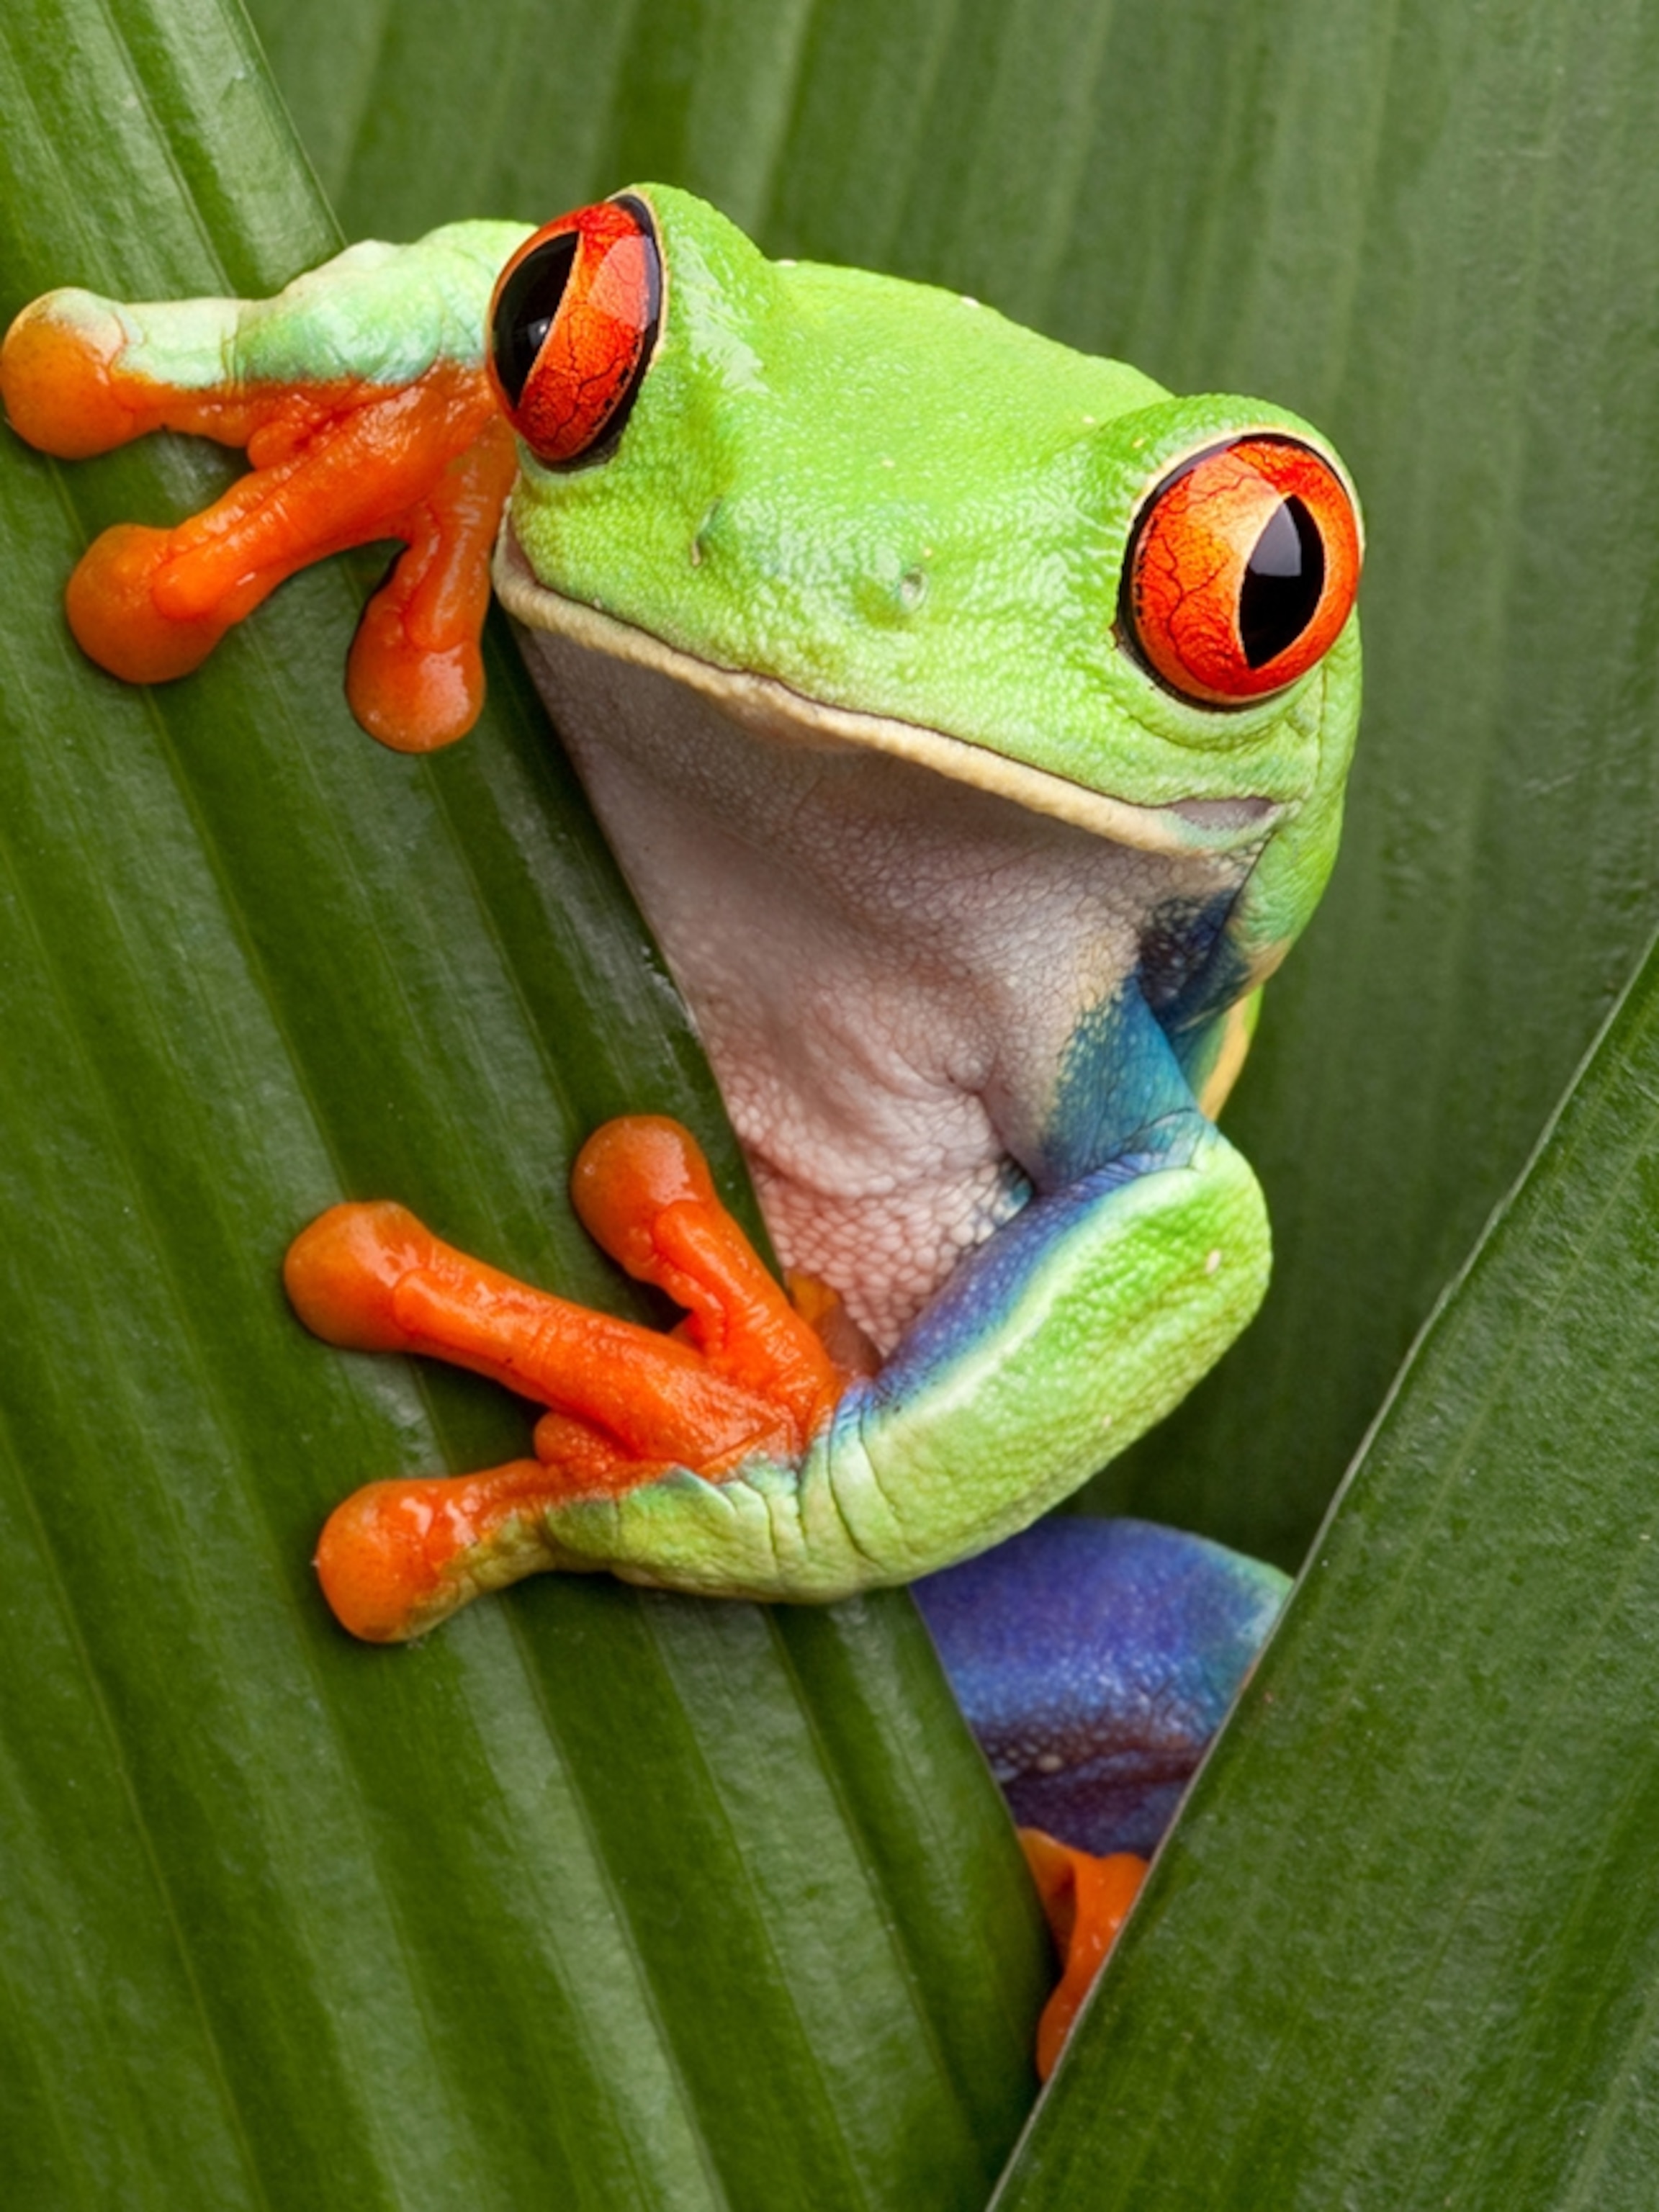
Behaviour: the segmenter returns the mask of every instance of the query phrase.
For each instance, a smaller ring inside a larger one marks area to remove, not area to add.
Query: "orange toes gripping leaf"
[[[479,638],[489,603],[490,551],[515,469],[515,445],[482,368],[440,361],[414,384],[392,388],[343,378],[316,384],[173,387],[123,368],[125,334],[116,315],[85,295],[60,294],[34,303],[16,319],[0,349],[0,391],[14,428],[43,452],[85,459],[163,426],[247,449],[252,471],[210,507],[168,530],[118,525],[95,541],[70,580],[65,605],[73,634],[90,659],[127,682],[155,683],[191,673],[223,635],[292,574],[329,554],[380,539],[402,540],[407,549],[368,609],[348,665],[347,697],[368,732],[398,750],[425,750],[455,740],[476,722],[484,696]]]
[[[1127,1852],[1100,1856],[1065,1845],[1039,1829],[1020,1828],[1018,1837],[1063,1964],[1061,1978],[1045,2007],[1037,2028],[1036,2063],[1040,2077],[1047,2081],[1054,2069],[1072,2027],[1137,1895],[1146,1872],[1148,1861]]]
[[[346,696],[359,725],[386,745],[404,751],[433,750],[467,733],[482,711],[485,687],[480,640],[491,596],[490,560],[500,519],[517,470],[516,450],[509,427],[499,416],[489,422],[474,443],[450,460],[424,500],[387,522],[383,534],[404,539],[407,548],[364,611],[347,663]]]
[[[635,1276],[666,1290],[688,1312],[680,1330],[668,1337],[529,1286],[448,1246],[396,1204],[340,1205],[318,1218],[289,1249],[284,1278],[298,1316],[324,1340],[350,1350],[421,1352],[480,1371],[548,1409],[535,1431],[535,1457],[475,1475],[372,1484],[337,1508],[324,1533],[317,1563],[329,1602],[351,1632],[379,1642],[421,1633],[471,1595],[559,1562],[546,1516],[576,1498],[613,1495],[680,1466],[719,1480],[756,1455],[786,1462],[799,1457],[835,1407],[844,1377],[719,1200],[696,1142],[675,1122],[641,1115],[606,1124],[580,1154],[572,1183],[580,1213],[598,1243]]]
[[[190,673],[203,663],[227,630],[246,611],[222,593],[200,610],[176,598],[169,607],[166,586],[173,556],[175,533],[135,525],[118,525],[102,532],[82,558],[65,587],[64,604],[70,630],[87,657],[126,683],[162,683]]]
[[[785,1294],[718,1197],[701,1150],[681,1125],[665,1117],[632,1115],[605,1124],[583,1145],[573,1168],[570,1192],[578,1216],[594,1240],[635,1279],[651,1283],[687,1310],[679,1331],[715,1373],[784,1407],[801,1449],[831,1411],[846,1382],[817,1328]],[[813,1287],[812,1303],[821,1307],[829,1295]]]

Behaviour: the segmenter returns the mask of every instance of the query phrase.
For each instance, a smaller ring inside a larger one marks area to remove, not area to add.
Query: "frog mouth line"
[[[493,564],[495,591],[508,611],[533,632],[556,632],[580,647],[662,673],[708,696],[737,723],[769,736],[806,735],[888,753],[1130,848],[1159,854],[1227,853],[1259,846],[1286,810],[1267,798],[1188,799],[1155,807],[1123,800],[927,726],[825,704],[773,677],[727,669],[670,645],[655,634],[550,589],[537,579],[506,517]]]

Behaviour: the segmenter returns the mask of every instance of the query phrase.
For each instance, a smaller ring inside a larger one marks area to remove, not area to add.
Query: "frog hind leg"
[[[1152,1853],[1281,1608],[1290,1582],[1279,1570],[1189,1533],[1137,1521],[1069,1513],[1048,1517],[993,1549],[912,1584],[957,1698],[1018,1820],[1095,1853]]]
[[[681,1467],[713,1480],[755,1456],[797,1457],[832,1411],[843,1381],[816,1331],[796,1311],[718,1200],[696,1144],[676,1122],[643,1115],[608,1123],[583,1146],[573,1175],[573,1197],[589,1231],[631,1274],[665,1291],[687,1310],[678,1330],[666,1336],[528,1286],[442,1243],[404,1208],[388,1204],[339,1206],[313,1222],[289,1249],[284,1275],[295,1310],[316,1334],[348,1349],[422,1352],[472,1368],[550,1409],[536,1431],[536,1457],[470,1476],[374,1483],[347,1499],[325,1526],[317,1559],[325,1591],[343,1626],[373,1641],[419,1634],[472,1595],[543,1566],[586,1566],[562,1555],[550,1528],[557,1509],[576,1499],[618,1495]]]
[[[1042,1522],[990,1552],[922,1579],[912,1587],[958,1702],[1008,1801],[1061,1958],[1063,1973],[1039,2026],[1038,2064],[1045,2080],[1113,1942],[1182,1793],[1279,1614],[1290,1583],[1278,1570],[1197,1536],[1133,1520],[1061,1514]]]
[[[350,313],[369,285],[417,298],[423,268],[455,283],[456,251],[437,233],[430,247],[358,249],[270,302],[213,300],[126,306],[75,289],[46,295],[22,311],[0,348],[0,390],[14,428],[44,452],[81,459],[165,427],[246,448],[252,470],[210,508],[169,529],[118,524],[95,540],[73,574],[64,596],[70,628],[88,658],[128,682],[168,681],[198,667],[225,633],[299,568],[336,551],[380,539],[402,539],[409,549],[368,611],[348,671],[348,697],[359,722],[385,743],[420,751],[462,736],[477,717],[484,693],[478,637],[489,599],[489,556],[515,467],[513,436],[498,412],[480,355],[457,353],[447,328],[434,331],[422,365],[377,360]]]

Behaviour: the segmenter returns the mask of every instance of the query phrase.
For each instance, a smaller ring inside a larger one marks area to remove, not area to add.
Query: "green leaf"
[[[1352,2205],[1647,2211],[1659,2152],[1659,1769],[1651,1750],[1659,1726],[1659,1508],[1651,1473],[1659,1381],[1659,951],[1656,950],[1516,1194],[1416,1351],[1309,1565],[1303,1587],[1162,1856],[1057,2084],[995,2202],[998,2212],[1054,2212],[1060,2208],[1297,2212]]]
[[[808,1616],[651,1597],[601,1580],[544,1583],[398,1654],[354,1647],[327,1619],[307,1559],[329,1505],[377,1472],[485,1464],[524,1449],[525,1413],[472,1379],[339,1355],[307,1339],[284,1307],[276,1269],[292,1233],[340,1194],[395,1194],[500,1262],[605,1302],[627,1296],[574,1226],[562,1194],[574,1144],[622,1106],[680,1110],[732,1173],[736,1153],[678,1006],[503,636],[494,639],[488,721],[455,752],[422,763],[379,751],[345,714],[339,670],[359,596],[338,565],[298,580],[185,684],[126,690],[81,661],[58,611],[62,582],[93,530],[198,505],[231,471],[218,458],[172,441],[63,469],[7,441],[0,477],[7,573],[5,808],[0,824],[0,1513],[7,1565],[0,1632],[0,2157],[8,2201],[35,2208],[696,2206],[981,2204],[1031,2094],[1030,2040],[1048,1949],[1005,1814],[902,1595]],[[243,24],[215,8],[40,3],[0,25],[0,257],[9,311],[50,283],[80,281],[127,296],[274,287],[335,241]]]
[[[569,1117],[669,1101],[696,1079],[505,653],[496,653],[498,720],[452,758],[390,764],[362,746],[337,696],[352,595],[337,574],[285,592],[192,684],[147,702],[82,670],[50,613],[64,570],[90,528],[216,481],[198,455],[131,456],[63,472],[0,459],[7,502],[7,807],[0,832],[0,1508],[12,1543],[0,1643],[30,1691],[0,1733],[0,2141],[26,2203],[976,2203],[1024,2095],[1030,1909],[901,1605],[765,1621],[630,1598],[602,1586],[543,1586],[390,1662],[322,1632],[303,1563],[319,1516],[349,1480],[389,1467],[479,1462],[516,1448],[518,1419],[464,1379],[357,1370],[295,1338],[273,1286],[274,1255],[342,1188],[384,1188],[497,1256],[586,1294],[612,1295],[560,1206]],[[1188,387],[1258,391],[1302,409],[1334,434],[1362,484],[1370,528],[1367,710],[1345,856],[1304,946],[1277,983],[1229,1128],[1263,1172],[1279,1273],[1267,1315],[1175,1421],[1107,1474],[1097,1498],[1187,1521],[1294,1562],[1419,1322],[1550,1107],[1659,917],[1659,28],[1640,0],[283,0],[257,11],[302,135],[351,233],[407,235],[450,215],[535,215],[664,174],[717,199],[774,250],[928,276]],[[1553,1826],[1474,1859],[1492,1806],[1437,1768],[1418,1917],[1377,1923],[1337,1887],[1312,1929],[1275,1923],[1249,1959],[1227,1944],[1261,1909],[1249,1864],[1204,1857],[1208,1923],[1223,1929],[1224,2005],[1176,1859],[1122,1960],[1146,2033],[1238,2084],[1239,2113],[1294,2002],[1342,2035],[1355,1952],[1415,1929],[1460,1968],[1486,1893],[1431,1883],[1473,1864],[1492,1892],[1492,1927],[1564,1963],[1547,2005],[1498,1980],[1477,2020],[1455,1984],[1389,1982],[1342,2045],[1370,2112],[1352,2202],[1433,2203],[1449,2137],[1429,2148],[1443,2078],[1455,2136],[1524,2201],[1552,2204],[1556,2174],[1587,2137],[1579,2201],[1618,2206],[1646,2089],[1566,2101],[1516,2182],[1468,2094],[1595,2073],[1646,1998],[1648,1936],[1628,1912],[1655,1886],[1626,1817],[1645,1768],[1569,1762],[1585,1794]],[[333,242],[261,89],[257,59],[202,8],[14,7],[1,27],[0,272],[9,304],[50,283],[179,291],[274,283]],[[1206,1780],[1194,1836],[1233,1821],[1312,1863],[1386,1869],[1385,1772],[1273,1826],[1281,1772],[1231,1750]],[[1119,2108],[1068,2089],[1049,2107],[1015,2189],[1072,2172],[1084,2204],[1118,2155]],[[1497,1677],[1471,1663],[1443,1680],[1432,1638],[1393,1680],[1407,1717],[1432,1706],[1483,1741]],[[1345,1586],[1410,1622],[1415,1578],[1442,1605],[1429,1508]],[[1306,1723],[1346,1714],[1341,1644],[1293,1623]],[[1310,2166],[1340,2154],[1307,2076],[1286,2088],[1251,2155],[1308,2134]],[[1553,1522],[1564,1589],[1620,1571],[1595,1513]],[[1601,1474],[1616,1496],[1645,1437],[1615,1393],[1595,1414]],[[1486,1546],[1458,1612],[1494,1617],[1510,1587]],[[1556,1909],[1610,1841],[1594,1913]],[[929,1916],[917,1838],[952,1869]]]

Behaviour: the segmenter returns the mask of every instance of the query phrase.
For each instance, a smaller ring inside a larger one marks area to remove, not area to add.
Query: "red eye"
[[[1141,510],[1132,537],[1121,602],[1121,621],[1141,657],[1170,689],[1189,700],[1219,704],[1243,703],[1285,687],[1313,666],[1340,633],[1353,604],[1362,559],[1358,521],[1349,494],[1332,467],[1309,447],[1289,436],[1260,434],[1210,449],[1188,460],[1156,487]]]
[[[564,216],[534,234],[507,264],[497,282],[490,311],[490,374],[503,408],[514,428],[543,463],[556,469],[604,458],[620,437],[651,357],[659,328],[662,269],[651,219],[641,201],[625,196]]]

